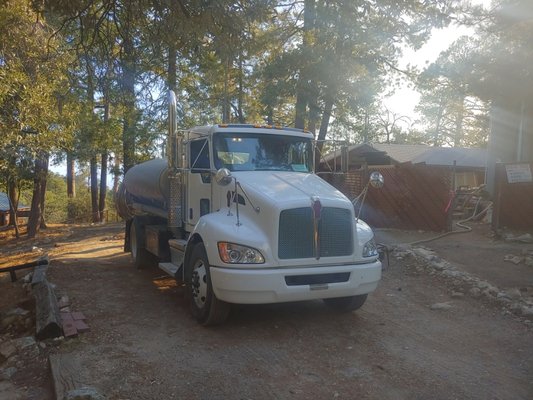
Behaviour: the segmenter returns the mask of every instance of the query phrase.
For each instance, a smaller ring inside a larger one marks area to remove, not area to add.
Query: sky
[[[454,25],[441,29],[433,29],[430,38],[426,44],[416,51],[409,49],[405,50],[399,64],[400,68],[404,68],[409,64],[416,67],[421,70],[436,60],[442,51],[446,50],[455,40],[464,35],[472,35],[474,32],[474,28]],[[417,114],[414,109],[420,99],[420,95],[415,89],[408,87],[408,83],[405,79],[403,84],[400,88],[396,90],[395,94],[383,100],[384,105],[391,111],[399,115],[406,116],[412,121],[417,120]],[[487,8],[490,6],[491,0],[471,0],[472,4],[480,4]]]

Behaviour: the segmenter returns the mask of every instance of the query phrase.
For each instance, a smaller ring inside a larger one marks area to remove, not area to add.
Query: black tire
[[[130,246],[132,262],[135,268],[140,269],[156,266],[158,261],[156,257],[145,249],[145,240],[144,227],[141,223],[140,218],[134,217],[130,225]]]
[[[199,323],[205,326],[211,326],[223,323],[228,317],[231,307],[229,303],[219,300],[213,292],[210,274],[210,267],[204,245],[203,243],[197,243],[194,247],[185,271],[186,297],[192,315]]]
[[[329,307],[337,311],[344,312],[349,312],[357,310],[362,307],[365,302],[367,298],[367,294],[360,295],[345,297],[335,298],[331,298],[323,299],[324,303]]]

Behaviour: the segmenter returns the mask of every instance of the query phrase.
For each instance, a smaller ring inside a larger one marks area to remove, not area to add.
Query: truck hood
[[[280,205],[297,202],[307,201],[316,195],[322,202],[333,202],[337,204],[342,203],[344,207],[350,207],[351,203],[341,192],[314,174],[300,173],[296,172],[270,171],[245,171],[233,173],[244,188],[254,192],[255,195],[261,197],[271,203],[276,203]]]

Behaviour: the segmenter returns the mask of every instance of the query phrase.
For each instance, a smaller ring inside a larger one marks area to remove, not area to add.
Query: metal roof
[[[410,162],[414,164],[423,163],[430,165],[443,166],[453,166],[455,161],[458,167],[486,168],[486,149],[476,148],[440,147],[435,147],[423,145],[384,144],[375,144],[374,147],[378,150],[387,152],[387,155],[399,163]]]
[[[9,211],[10,209],[10,207],[8,197],[6,193],[2,192],[0,192],[0,211]],[[18,209],[29,209],[30,207],[23,205],[19,203]]]

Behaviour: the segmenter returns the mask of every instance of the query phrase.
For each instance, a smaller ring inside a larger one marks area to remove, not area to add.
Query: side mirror
[[[370,174],[369,181],[370,185],[375,188],[378,189],[382,188],[384,185],[384,178],[382,174],[379,172],[375,171]]]
[[[231,183],[233,177],[232,176],[231,172],[226,168],[221,168],[216,172],[215,176],[215,180],[218,185],[222,186],[226,186]]]

